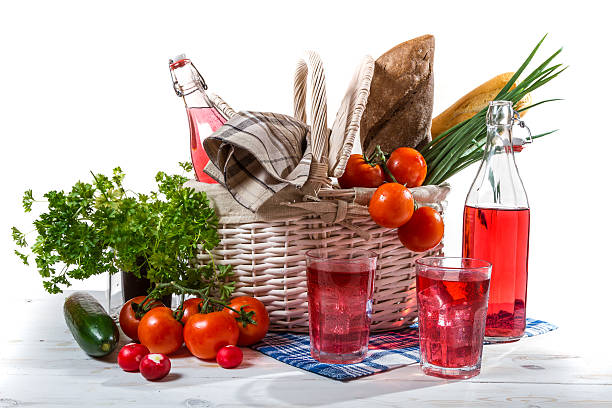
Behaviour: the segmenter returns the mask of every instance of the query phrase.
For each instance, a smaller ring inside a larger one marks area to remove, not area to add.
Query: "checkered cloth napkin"
[[[313,359],[310,354],[309,335],[285,333],[270,333],[260,342],[251,347],[260,352],[287,364],[321,375],[337,380],[349,380],[389,370],[401,366],[414,363],[419,361],[418,326],[415,324],[406,329],[400,331],[371,334],[369,342],[369,353],[362,363],[343,365],[321,363]],[[527,318],[525,337],[531,337],[555,330],[557,326],[544,321]]]
[[[203,146],[210,160],[204,171],[225,187],[239,203],[253,211],[257,209],[277,192],[289,185],[302,186],[307,179],[312,156],[308,139],[309,127],[291,116],[273,113],[242,111],[232,116],[221,128],[205,139]]]

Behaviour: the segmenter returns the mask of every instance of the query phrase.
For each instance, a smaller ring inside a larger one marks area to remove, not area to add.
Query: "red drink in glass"
[[[480,370],[490,273],[490,263],[468,258],[449,258],[434,257],[417,260],[417,296],[421,365],[425,374],[446,378],[469,378],[478,374]]]
[[[527,287],[529,230],[530,212],[528,208],[512,209],[477,208],[466,205],[464,215],[463,256],[482,259],[491,262],[493,266],[491,280],[485,334],[485,339],[490,341],[499,342],[516,341],[523,335],[526,324],[526,316],[525,312]]]
[[[189,122],[190,134],[191,156],[193,165],[197,180],[201,182],[210,183],[215,183],[217,182],[204,172],[204,168],[209,161],[209,159],[203,147],[203,140],[223,125],[227,120],[213,107],[193,107],[187,109]]]
[[[360,362],[364,359],[368,349],[369,329],[371,317],[374,274],[376,267],[376,255],[368,251],[352,251],[342,254],[330,254],[326,249],[307,251],[307,273],[311,351],[312,356],[319,361],[327,363],[344,364]]]

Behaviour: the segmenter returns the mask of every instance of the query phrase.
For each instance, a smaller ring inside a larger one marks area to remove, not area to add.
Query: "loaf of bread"
[[[490,101],[492,101],[512,77],[514,72],[508,72],[499,75],[482,84],[461,98],[443,112],[437,116],[432,120],[431,133],[432,137],[435,138],[447,130],[460,123],[465,120],[469,119],[481,110],[487,107]],[[517,105],[515,108],[520,109],[527,106],[531,103],[531,97],[528,93]],[[512,89],[517,85],[513,84]]]
[[[416,147],[430,141],[430,131],[433,103],[433,62],[435,43],[433,35],[425,35],[400,44],[386,52],[375,61],[374,73],[370,88],[370,93],[360,126],[360,135],[363,152],[370,155],[379,144],[383,150],[390,153],[396,148],[401,146]]]

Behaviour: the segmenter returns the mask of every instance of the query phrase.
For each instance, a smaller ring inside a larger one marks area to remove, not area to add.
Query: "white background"
[[[466,92],[499,73],[515,70],[544,33],[550,34],[536,60],[541,61],[561,46],[565,49],[557,59],[571,68],[533,95],[535,101],[557,96],[566,100],[539,107],[524,117],[535,134],[558,128],[559,133],[538,140],[516,158],[532,207],[528,315],[575,329],[577,348],[598,340],[609,331],[611,289],[609,183],[610,164],[609,53],[610,29],[609,14],[595,2],[526,2],[329,2],[132,2],[21,2],[3,3],[0,9],[0,114],[2,198],[0,229],[0,293],[18,297],[44,294],[35,268],[23,266],[14,255],[9,226],[16,225],[28,231],[32,218],[21,210],[21,194],[30,187],[38,197],[49,189],[67,189],[77,180],[89,181],[89,170],[108,173],[119,164],[127,173],[126,184],[137,191],[150,191],[157,170],[177,171],[176,162],[188,160],[188,126],[182,101],[173,94],[167,63],[168,58],[183,51],[193,60],[213,91],[223,96],[234,108],[291,113],[293,71],[296,60],[307,48],[319,51],[326,66],[330,118],[334,117],[351,75],[364,54],[376,57],[399,42],[427,33],[436,35],[434,114],[438,114]],[[446,221],[447,255],[460,255],[462,204],[476,169],[475,165],[453,179]],[[103,288],[101,278],[75,284],[75,288]]]

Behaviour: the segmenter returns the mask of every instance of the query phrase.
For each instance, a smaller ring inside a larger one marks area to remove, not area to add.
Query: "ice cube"
[[[427,310],[431,308],[435,310],[443,307],[444,305],[452,302],[453,298],[442,283],[441,281],[437,284],[433,284],[422,290],[418,292],[417,298],[421,307]]]
[[[456,300],[445,305],[448,318],[450,320],[456,324],[463,326],[467,324],[472,324],[474,317],[474,303],[466,300]]]

